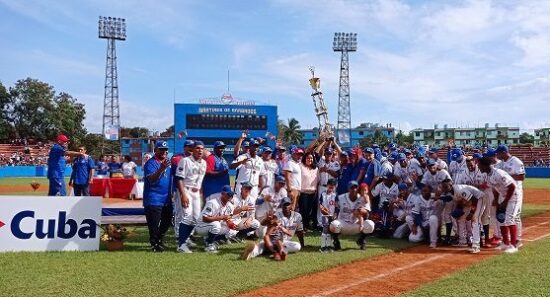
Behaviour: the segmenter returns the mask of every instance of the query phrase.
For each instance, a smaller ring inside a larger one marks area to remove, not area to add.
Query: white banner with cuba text
[[[99,241],[101,234],[100,222],[101,214],[101,197],[61,197],[57,196],[51,197],[23,196],[0,196],[0,252],[7,251],[97,251],[99,247]]]

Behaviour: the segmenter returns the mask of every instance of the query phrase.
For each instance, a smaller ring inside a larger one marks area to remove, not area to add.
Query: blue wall
[[[550,178],[550,168],[538,167],[527,167],[526,170],[526,177],[531,178]]]

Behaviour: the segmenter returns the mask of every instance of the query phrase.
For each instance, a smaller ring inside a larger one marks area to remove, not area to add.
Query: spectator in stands
[[[96,167],[97,175],[100,176],[105,176],[109,175],[109,167],[107,161],[107,156],[103,155],[101,155],[98,162],[96,163]]]
[[[73,157],[84,156],[87,154],[79,152],[69,151],[66,148],[70,139],[66,136],[61,134],[57,138],[57,143],[53,145],[50,151],[48,161],[48,171],[49,187],[48,196],[66,196],[65,180],[64,179],[66,165],[65,156]]]
[[[110,177],[121,177],[123,176],[122,173],[121,163],[119,162],[119,158],[116,154],[111,157],[111,161],[108,165],[110,173]]]
[[[130,178],[134,179],[137,177],[136,172],[137,165],[132,160],[131,156],[127,155],[124,156],[124,161],[122,164],[122,169],[123,177],[126,178]]]
[[[79,156],[73,159],[72,173],[69,182],[69,186],[73,186],[75,196],[90,196],[89,185],[93,183],[94,169],[95,165],[93,159],[88,155],[82,155],[84,156]],[[79,146],[78,151],[83,154],[86,154],[86,148],[83,146]]]

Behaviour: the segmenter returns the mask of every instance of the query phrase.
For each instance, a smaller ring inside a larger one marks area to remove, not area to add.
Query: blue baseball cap
[[[381,153],[381,155],[383,158],[387,158],[388,157],[388,153],[384,151],[384,152]]]
[[[187,140],[185,140],[184,145],[184,147],[190,147],[194,146],[194,141],[189,139]]]
[[[273,152],[272,148],[270,146],[266,146],[262,148],[262,153],[269,152]]]
[[[483,155],[480,153],[474,153],[473,156],[474,159],[479,159],[483,158]]]
[[[372,145],[373,150],[374,149],[379,148],[379,145],[375,143],[373,144]]]
[[[397,160],[399,156],[399,153],[395,151],[391,152],[387,158],[390,160]]]
[[[234,194],[233,190],[232,189],[229,185],[224,185],[222,188],[221,192],[228,194],[229,196],[233,196]]]
[[[348,157],[349,155],[350,154],[346,151],[342,151],[340,155],[341,156],[343,156]]]
[[[364,153],[374,154],[374,149],[372,148],[366,148],[364,151]]]
[[[353,187],[358,187],[359,185],[357,181],[353,180],[351,181],[349,181],[348,184],[348,189],[352,188]]]
[[[249,141],[244,141],[243,143],[242,141],[242,146],[245,147],[249,147],[250,145]]]
[[[329,180],[328,178],[327,185],[335,185],[337,184],[337,180],[333,178],[330,178]]]
[[[286,178],[285,180],[284,176],[280,175],[277,175],[275,179],[276,182],[279,183],[286,183]]]
[[[394,174],[392,172],[388,172],[384,174],[382,178],[385,179],[390,179],[394,177]]]
[[[292,204],[292,199],[290,197],[286,197],[284,198],[283,198],[281,203],[283,207],[284,206]]]
[[[411,150],[409,149],[405,149],[404,152],[405,155],[410,154],[412,154]]]
[[[251,146],[260,146],[260,144],[258,140],[254,139],[255,140],[251,140],[250,143]]]
[[[194,141],[194,147],[201,146],[205,147],[204,146],[204,143],[202,141],[198,140],[196,141]]]
[[[495,151],[497,153],[505,153],[509,152],[509,150],[507,146],[503,144],[502,144],[498,146]]]
[[[452,149],[451,152],[451,160],[454,161],[458,160],[459,159],[463,156],[463,153],[461,149]]]
[[[244,182],[240,184],[242,185],[240,186],[244,187],[253,188],[253,185],[249,182]]]
[[[495,149],[491,148],[488,148],[486,154],[485,152],[484,157],[494,157],[496,156],[496,152]]]
[[[399,161],[405,161],[407,159],[405,154],[403,153],[399,153],[397,159]]]
[[[403,182],[402,182],[398,185],[398,189],[400,190],[404,190],[409,188],[407,184]]]
[[[397,144],[395,143],[390,143],[389,142],[388,147],[390,150],[395,149],[397,148]]]
[[[168,145],[167,141],[163,140],[157,140],[155,143],[155,149],[164,149],[168,150]]]
[[[433,148],[430,148],[429,152],[432,153],[437,153],[438,151],[439,150],[435,147],[431,147]]]
[[[227,146],[226,145],[223,141],[216,141],[214,144],[214,148],[223,147]]]
[[[329,147],[328,146],[325,150],[325,153],[332,154],[333,153],[333,149]]]
[[[433,166],[436,165],[436,161],[432,159],[428,159],[427,164],[428,168],[429,166]]]

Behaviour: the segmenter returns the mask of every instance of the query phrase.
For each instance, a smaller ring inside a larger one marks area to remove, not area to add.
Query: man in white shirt
[[[429,153],[428,155],[430,159],[434,160],[438,169],[444,169],[448,171],[448,167],[446,162],[438,157],[438,149],[434,147],[432,147],[431,149],[430,147]]]
[[[291,158],[285,165],[283,171],[285,175],[287,190],[289,196],[292,200],[292,210],[296,209],[301,188],[301,168],[300,164],[304,153],[303,149],[299,148],[293,148]]]
[[[234,205],[235,209],[234,213],[237,215],[232,218],[233,223],[237,226],[236,229],[240,232],[236,235],[241,239],[242,239],[248,235],[253,235],[260,226],[260,222],[256,218],[255,212],[256,212],[256,198],[251,196],[251,192],[253,188],[252,184],[248,182],[241,183],[241,190],[240,194],[234,196],[232,200],[232,204]]]
[[[264,180],[262,189],[266,187],[267,186],[273,189],[275,185],[275,177],[278,171],[279,171],[278,166],[276,161],[272,159],[272,155],[273,151],[270,146],[265,146],[262,150],[262,158],[264,165],[264,170],[265,174],[263,177]]]
[[[439,170],[438,169],[434,160],[430,159],[427,164],[428,171],[424,172],[421,183],[425,185],[429,185],[432,189],[434,191],[439,188],[439,186],[443,181],[447,179],[451,180],[451,177],[447,171],[443,169]],[[455,207],[455,202],[451,199],[444,199],[444,206],[441,217],[442,223],[444,223],[446,228],[445,235],[445,242],[446,244],[450,243],[451,232],[453,228],[452,219],[451,213]],[[449,196],[443,196],[446,197],[451,197]]]

